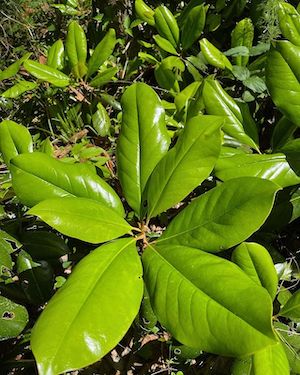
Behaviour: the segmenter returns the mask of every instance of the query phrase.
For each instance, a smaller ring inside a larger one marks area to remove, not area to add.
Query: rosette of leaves
[[[137,83],[130,86],[122,95],[122,123],[117,145],[117,171],[123,194],[135,217],[129,221],[120,198],[110,185],[98,176],[95,170],[82,164],[69,165],[42,153],[19,150],[19,142],[23,141],[13,135],[13,129],[5,134],[11,142],[2,144],[1,150],[9,164],[14,190],[19,200],[31,209],[26,214],[35,216],[63,234],[89,243],[100,244],[78,263],[65,283],[47,304],[32,330],[31,345],[40,374],[58,374],[81,368],[97,361],[114,348],[126,333],[139,312],[145,286],[153,310],[159,321],[179,342],[194,349],[232,357],[241,357],[255,354],[258,361],[263,360],[262,351],[271,351],[280,344],[272,326],[272,303],[277,284],[274,267],[267,250],[241,244],[260,228],[270,213],[279,185],[266,178],[244,176],[220,182],[213,188],[194,199],[172,219],[161,236],[153,238],[147,229],[155,218],[180,202],[211,175],[219,156],[222,142],[221,128],[226,122],[225,116],[202,115],[191,117],[186,123],[176,142],[171,142],[166,126],[164,109],[158,95],[145,83]],[[237,246],[236,255],[231,262],[217,254],[221,251]],[[263,271],[258,251],[267,265]],[[15,144],[14,153],[5,145],[10,143]]]

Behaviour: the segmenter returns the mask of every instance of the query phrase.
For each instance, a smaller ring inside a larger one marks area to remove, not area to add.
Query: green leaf
[[[273,151],[277,151],[287,143],[297,129],[297,125],[296,125],[289,120],[284,116],[283,116],[276,124],[272,134],[271,143]]]
[[[207,62],[208,63],[213,66],[220,69],[224,69],[226,68],[231,71],[232,69],[232,65],[225,55],[211,43],[205,38],[201,39],[200,44],[201,51],[204,57]]]
[[[220,158],[217,162],[215,169],[215,173],[217,177],[224,181],[239,177],[247,176],[258,177],[270,180],[282,187],[285,187],[298,184],[300,183],[300,177],[298,177],[288,163],[284,154],[240,154],[242,155],[225,156]]]
[[[180,90],[178,80],[180,77],[180,73],[185,70],[185,66],[181,58],[176,56],[169,56],[161,61],[156,67],[154,72],[156,80],[160,86],[177,94]]]
[[[231,35],[231,44],[233,48],[241,46],[247,47],[249,51],[250,50],[253,44],[254,32],[254,28],[252,22],[250,18],[246,18],[238,22]],[[249,59],[249,55],[247,56],[238,56],[234,57],[234,63],[239,66],[246,66],[248,63]]]
[[[154,26],[155,26],[154,15],[154,11],[142,0],[135,0],[135,10],[136,14],[142,21],[147,22],[149,25]]]
[[[294,45],[288,41],[276,41],[270,51],[266,63],[266,83],[272,99],[280,111],[290,120],[294,123],[299,126],[300,110],[299,104],[300,96],[300,67],[299,63],[300,47]]]
[[[196,40],[200,37],[205,25],[206,19],[206,13],[208,8],[205,4],[201,4],[192,8],[187,14],[183,21],[183,25],[181,27],[181,40],[182,48],[186,50],[190,48]]]
[[[278,16],[279,26],[282,33],[285,38],[295,45],[300,46],[300,16],[298,12],[291,4],[280,1],[277,6],[278,6]]]
[[[74,197],[65,197],[44,200],[29,210],[27,214],[37,216],[55,229],[68,236],[82,240],[91,243],[100,243],[114,239],[130,232],[131,226],[116,212],[102,203],[90,199]]]
[[[163,50],[171,54],[177,55],[177,51],[176,50],[173,46],[168,40],[164,38],[159,35],[154,35],[153,38],[158,46]]]
[[[244,242],[235,249],[232,254],[232,261],[238,265],[252,280],[266,289],[269,293],[273,301],[277,292],[278,278],[277,273],[275,268],[271,257],[267,250],[262,246],[256,243],[250,243]]]
[[[22,242],[27,253],[31,255],[33,259],[37,260],[46,259],[57,259],[66,254],[70,252],[69,248],[63,239],[59,237],[54,233],[43,230],[41,231],[34,230],[25,232],[20,235],[20,239]]]
[[[170,244],[188,246],[210,252],[218,252],[229,248],[236,245],[245,240],[258,229],[264,222],[268,216],[273,205],[275,193],[280,188],[272,182],[254,177],[243,177],[227,181],[197,198],[188,206],[175,217],[161,237],[157,242],[161,244]]]
[[[279,315],[290,318],[290,319],[295,320],[300,320],[300,290],[297,290],[291,297],[280,310]]]
[[[221,136],[220,129],[223,123],[223,118],[214,116],[198,116],[192,118],[186,125],[176,144],[163,158],[158,164],[151,175],[146,190],[147,209],[148,217],[153,217],[164,211],[179,202],[184,198],[195,188],[203,182],[210,174],[216,162],[219,155],[221,144]]]
[[[82,78],[87,72],[87,68],[85,64],[87,56],[87,43],[85,34],[83,28],[79,25],[77,21],[73,21],[68,25],[68,30],[66,42],[66,51],[69,61],[70,66],[76,78]]]
[[[248,357],[244,357],[235,359],[231,368],[231,372],[230,375],[253,375],[251,371],[252,369],[252,356],[246,356]]]
[[[11,161],[11,170],[13,178],[13,187],[16,194],[22,203],[28,206],[32,206],[46,199],[59,197],[72,196],[87,198],[95,200],[107,205],[121,215],[125,213],[121,202],[118,196],[111,187],[86,165],[82,164],[68,164],[53,158],[43,153],[35,153],[21,155]]]
[[[2,230],[0,230],[0,247],[5,250],[8,254],[10,254],[17,250],[19,250],[22,246],[22,244],[16,239],[15,238],[4,231]]]
[[[247,135],[243,126],[244,122],[241,110],[232,97],[229,96],[227,92],[223,89],[218,81],[211,78],[207,78],[203,83],[202,94],[203,100],[205,107],[207,113],[211,115],[226,116],[225,123],[223,129],[225,133],[239,141],[257,150],[258,147],[254,140]]]
[[[111,124],[110,119],[103,105],[99,102],[97,105],[97,111],[93,114],[92,118],[92,122],[93,128],[98,132],[96,133],[102,137],[108,136],[110,132],[110,128]]]
[[[253,76],[244,80],[243,83],[244,85],[255,93],[262,93],[267,90],[265,82],[263,79],[257,76]]]
[[[24,329],[28,322],[28,314],[26,308],[2,296],[0,296],[0,341],[15,337],[19,335]]]
[[[185,345],[212,353],[227,356],[242,356],[252,353],[276,342],[271,323],[272,309],[272,301],[266,290],[255,283],[241,270],[233,263],[211,254],[187,247],[170,244],[156,249],[148,247],[143,254],[144,276],[153,309],[162,325],[167,328],[176,339]]]
[[[91,86],[94,87],[100,87],[111,81],[115,75],[118,71],[118,68],[116,67],[111,67],[102,72],[99,73],[90,83]]]
[[[49,48],[47,58],[47,65],[55,69],[61,70],[64,66],[64,47],[63,43],[61,39],[59,39]]]
[[[24,62],[24,68],[32,75],[38,79],[44,81],[48,82],[58,87],[64,87],[68,85],[69,85],[69,77],[63,73],[58,70],[46,65],[41,64],[35,61],[29,60],[28,60]]]
[[[28,91],[34,90],[37,86],[38,85],[34,82],[30,82],[25,80],[20,80],[20,81],[11,87],[1,94],[2,97],[7,98],[16,98],[20,96],[24,93]]]
[[[176,48],[179,42],[179,28],[176,19],[169,9],[166,6],[162,5],[158,7],[155,10],[154,14],[155,26],[158,32],[162,37],[166,39]]]
[[[91,57],[88,62],[88,70],[87,75],[89,76],[96,72],[101,65],[109,58],[113,51],[117,41],[116,40],[116,35],[115,30],[111,28],[108,31],[104,37],[98,44],[95,49]]]
[[[290,368],[292,374],[298,374],[300,371],[300,336],[298,332],[287,325],[279,322],[274,322],[274,326],[276,329],[276,331],[282,341],[282,345],[284,349],[289,362]]]
[[[117,152],[118,172],[119,177],[126,199],[137,215],[140,215],[142,195],[148,179],[156,165],[161,159],[167,151],[170,143],[170,139],[166,130],[164,109],[159,98],[153,89],[143,83],[136,83],[129,87],[123,95],[121,103],[123,111],[121,133],[118,140]]]
[[[31,55],[31,53],[26,53],[23,57],[18,60],[2,71],[0,73],[0,81],[11,78],[17,74],[21,66],[24,62],[24,61],[28,60]]]
[[[40,317],[32,331],[31,346],[38,365],[39,373],[56,375],[74,369],[79,369],[97,361],[114,348],[126,333],[138,312],[143,293],[142,268],[133,239],[121,239],[102,246],[94,250],[77,265],[69,278],[50,301]]]
[[[253,375],[289,375],[290,371],[289,364],[286,356],[285,351],[281,343],[279,341],[276,345],[270,346],[254,354],[253,359]]]
[[[53,271],[49,265],[46,261],[40,261],[37,263],[33,261],[29,254],[28,254],[23,250],[18,254],[17,263],[17,270],[19,279],[23,290],[30,303],[38,305],[47,302],[51,296],[54,284],[54,276]]]
[[[8,167],[11,159],[20,154],[27,153],[31,153],[33,150],[33,145],[31,136],[27,128],[10,120],[3,120],[0,124],[0,150],[2,154],[5,163]]]

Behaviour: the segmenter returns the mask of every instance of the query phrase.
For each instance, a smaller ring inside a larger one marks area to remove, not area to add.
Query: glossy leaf
[[[39,203],[28,211],[28,214],[37,216],[55,229],[68,236],[80,239],[80,240],[96,244],[111,240],[130,232],[131,226],[117,213],[103,203],[84,198],[70,197],[47,199]]]
[[[300,95],[300,67],[299,63],[300,55],[300,47],[294,45],[288,41],[276,41],[270,51],[266,63],[266,83],[272,99],[280,111],[290,120],[294,123],[299,126],[300,109],[299,105]]]
[[[100,87],[105,84],[112,80],[115,75],[118,71],[118,68],[116,67],[111,67],[100,73],[90,82],[90,85],[93,87]]]
[[[166,39],[176,48],[179,42],[179,28],[176,19],[169,9],[166,6],[162,5],[158,7],[155,10],[154,14],[155,26],[157,30],[162,37]]]
[[[179,138],[176,144],[163,158],[158,164],[150,177],[146,191],[146,196],[148,217],[153,217],[171,207],[182,200],[195,188],[203,182],[210,174],[216,162],[219,155],[221,144],[221,136],[220,129],[223,123],[223,118],[214,116],[198,116],[193,118],[186,124],[183,132]]]
[[[177,51],[176,50],[173,46],[168,40],[164,38],[159,35],[154,35],[153,38],[158,46],[163,50],[171,54],[177,55]]]
[[[202,91],[202,97],[206,111],[210,115],[226,116],[226,120],[223,129],[225,133],[239,141],[255,149],[258,149],[258,147],[254,140],[248,135],[246,133],[243,125],[244,121],[241,110],[238,106],[233,99],[222,87],[218,81],[211,78],[209,78],[204,81]]]
[[[34,90],[37,86],[38,85],[34,82],[32,82],[24,80],[20,80],[20,81],[11,87],[1,94],[2,97],[7,98],[16,98],[20,96],[24,93],[28,91]]]
[[[22,203],[28,206],[32,206],[46,199],[58,197],[73,196],[92,199],[101,202],[114,210],[121,215],[125,213],[121,202],[119,198],[112,188],[103,180],[98,176],[87,166],[83,164],[68,164],[55,159],[43,153],[36,153],[21,155],[14,159],[11,164],[11,170],[13,178],[13,187],[15,192]]]
[[[28,322],[28,314],[26,308],[2,296],[0,296],[0,341],[15,337],[19,335],[24,329]]]
[[[237,23],[237,24],[232,33],[231,38],[231,45],[233,48],[241,46],[247,47],[249,51],[252,47],[254,35],[254,28],[252,22],[250,18],[246,18]],[[249,60],[249,56],[237,56],[233,58],[236,65],[241,66],[245,66],[247,65]]]
[[[259,285],[263,286],[269,293],[273,301],[277,292],[278,276],[271,257],[267,250],[261,245],[254,243],[244,242],[235,249],[232,254],[232,261],[238,265],[251,279]]]
[[[230,62],[226,56],[218,49],[211,43],[205,38],[201,39],[200,44],[201,51],[207,63],[215,67],[220,69],[224,69],[227,68],[228,70],[232,70],[232,66]]]
[[[121,103],[123,112],[122,121],[121,133],[118,140],[117,154],[118,162],[118,174],[126,199],[137,215],[140,215],[142,194],[146,185],[147,181],[156,165],[167,151],[170,143],[170,139],[166,130],[164,109],[159,98],[152,88],[143,83],[136,83],[129,87],[123,94]]]
[[[299,290],[295,292],[291,297],[284,305],[281,309],[279,314],[282,316],[284,316],[294,320],[299,320],[300,318],[300,292]]]
[[[37,322],[32,332],[31,346],[38,365],[39,373],[56,375],[74,369],[79,369],[97,361],[115,347],[125,334],[138,312],[143,293],[142,268],[133,239],[122,239],[102,246],[94,250],[77,265],[68,280],[50,301]]]
[[[42,304],[46,302],[51,296],[54,284],[54,275],[52,269],[46,261],[39,261],[39,263],[34,262],[30,256],[25,251],[21,251],[18,255],[17,262],[17,270],[19,279],[23,290],[30,303],[37,304]]]
[[[92,118],[92,122],[93,128],[98,132],[96,133],[102,137],[108,136],[110,132],[110,128],[111,124],[110,119],[103,105],[99,102],[97,105],[97,111],[93,114]]]
[[[98,44],[95,49],[91,57],[88,62],[88,70],[87,75],[89,76],[96,72],[101,65],[109,58],[113,51],[117,41],[116,40],[116,35],[115,30],[111,28],[108,31],[104,37]]]
[[[55,69],[61,70],[64,66],[64,47],[63,43],[61,39],[59,39],[50,47],[48,52],[47,59],[47,65]]]
[[[218,252],[229,248],[236,245],[245,240],[261,226],[268,216],[272,208],[275,194],[279,187],[272,182],[254,177],[243,177],[227,181],[197,198],[174,218],[166,230],[158,241],[161,244],[170,244],[188,246],[210,252]]]
[[[272,134],[271,143],[273,151],[277,151],[278,150],[286,144],[292,136],[295,131],[296,131],[297,127],[297,125],[296,125],[289,120],[284,116],[283,116],[276,124]]]
[[[183,21],[183,25],[181,27],[181,43],[183,49],[187,49],[191,47],[198,39],[200,37],[205,25],[207,8],[204,4],[202,4],[192,8],[187,14]]]
[[[20,154],[33,152],[33,145],[31,136],[29,132],[26,127],[15,122],[10,120],[3,120],[0,124],[0,150],[2,154],[5,163],[8,167],[11,159]]]
[[[58,70],[46,65],[41,64],[35,61],[29,60],[28,60],[24,62],[24,68],[32,75],[36,78],[40,80],[48,82],[58,87],[64,87],[68,85],[69,83],[69,77],[67,76],[63,73]]]
[[[85,64],[87,56],[87,43],[85,33],[82,27],[78,23],[77,21],[73,21],[68,25],[68,30],[66,42],[66,51],[69,61],[72,70],[76,78],[82,78],[87,72],[87,68]]]
[[[253,359],[253,375],[289,375],[290,373],[289,364],[284,350],[282,345],[279,341],[276,345],[270,346],[254,354]]]
[[[18,72],[22,64],[27,60],[28,60],[31,55],[31,53],[25,53],[25,55],[18,60],[2,71],[0,73],[0,81],[14,77]]]
[[[169,56],[162,60],[156,67],[154,72],[156,80],[160,86],[177,94],[180,90],[178,80],[180,73],[185,70],[185,66],[180,57],[174,56]]]
[[[298,12],[291,4],[282,1],[278,3],[278,16],[279,26],[282,33],[284,37],[288,39],[289,41],[295,45],[300,46],[300,16]]]
[[[153,26],[155,25],[154,16],[154,11],[142,0],[135,0],[135,11],[137,16],[143,21],[148,23],[149,25]]]
[[[222,258],[191,248],[172,244],[157,248],[148,247],[143,255],[144,275],[152,306],[161,324],[168,329],[175,338],[185,345],[212,353],[228,356],[241,356],[252,353],[276,342],[271,323],[272,301],[267,291],[256,284],[234,264]]]
[[[286,160],[285,154],[267,154],[263,155],[255,154],[242,154],[240,155],[227,156],[225,155],[218,160],[215,169],[215,173],[217,177],[224,181],[239,177],[247,176],[258,177],[270,180],[282,187],[285,187],[298,184],[300,183],[300,177],[297,176]]]

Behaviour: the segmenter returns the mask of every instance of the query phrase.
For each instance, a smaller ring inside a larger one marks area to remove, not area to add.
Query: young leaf
[[[177,55],[177,51],[176,50],[173,46],[168,40],[164,38],[159,35],[154,35],[153,38],[158,46],[163,50],[171,54]]]
[[[201,51],[207,63],[220,69],[224,69],[226,68],[231,71],[232,69],[232,65],[228,59],[224,54],[205,38],[201,39],[200,44]]]
[[[28,60],[31,55],[31,53],[26,53],[23,57],[18,60],[2,71],[0,73],[0,81],[11,78],[17,74],[22,64],[27,60]]]
[[[23,204],[28,206],[32,206],[46,199],[59,197],[72,196],[87,198],[98,201],[113,209],[121,215],[124,215],[124,209],[118,196],[112,188],[86,165],[82,164],[68,164],[55,159],[43,153],[34,152],[36,153],[20,155],[11,162],[11,170],[13,178],[13,187],[16,194]]]
[[[26,308],[0,295],[0,341],[9,339],[18,336],[23,330],[27,324],[29,319],[28,318],[28,314]]]
[[[174,48],[176,48],[179,42],[179,28],[176,19],[169,9],[166,6],[162,5],[158,7],[155,10],[154,14],[155,26],[157,30],[162,37],[166,39],[172,44]]]
[[[257,150],[259,148],[255,142],[250,136],[246,134],[243,125],[244,121],[241,110],[235,102],[221,86],[219,82],[211,78],[209,78],[204,81],[202,91],[202,96],[205,107],[207,113],[212,115],[225,116],[226,120],[223,129],[225,133],[243,143]]]
[[[100,243],[114,239],[130,232],[131,226],[117,213],[110,208],[99,202],[84,198],[70,197],[56,198],[44,200],[29,210],[27,214],[37,216],[55,229],[68,236],[82,240],[91,243]]]
[[[100,73],[90,82],[90,85],[93,87],[100,87],[104,85],[113,79],[113,78],[118,71],[118,68],[116,67],[111,67]]]
[[[108,31],[104,37],[98,44],[95,49],[91,57],[88,62],[88,70],[87,75],[89,76],[96,72],[101,65],[109,58],[113,51],[116,44],[116,35],[115,30],[111,28]]]
[[[61,373],[75,369],[79,369],[97,361],[114,348],[126,333],[138,312],[143,293],[142,268],[133,239],[121,239],[102,246],[94,250],[77,265],[67,281],[49,302],[33,329],[31,339],[31,346],[38,365],[39,373],[57,375]]]
[[[69,77],[63,73],[58,70],[46,65],[41,64],[35,61],[29,60],[28,60],[24,62],[24,68],[32,75],[38,79],[44,81],[46,81],[58,87],[64,87],[68,85],[69,83]]]
[[[146,196],[148,217],[153,217],[179,202],[209,176],[219,155],[221,144],[221,136],[220,129],[223,123],[223,118],[214,116],[198,116],[193,118],[186,124],[183,132],[179,138],[176,144],[162,159],[158,164],[151,175],[146,190]]]
[[[103,105],[99,102],[97,105],[97,111],[93,114],[92,118],[92,122],[93,128],[98,132],[96,133],[102,137],[108,136],[110,132],[110,128],[111,124],[110,119]]]
[[[85,33],[82,27],[78,23],[77,21],[73,21],[69,24],[66,42],[66,50],[70,65],[73,72],[76,78],[82,78],[87,72],[87,68],[85,64],[87,56],[87,43]]]
[[[272,309],[272,301],[267,291],[254,282],[234,264],[217,256],[187,247],[170,244],[156,249],[150,247],[146,249],[142,257],[144,268],[144,277],[154,311],[162,325],[168,329],[176,339],[185,345],[212,353],[227,356],[241,356],[250,354],[265,347],[276,343],[276,338],[273,332],[271,323]]]
[[[292,186],[300,183],[300,177],[298,177],[288,163],[284,154],[271,154],[267,155],[257,154],[240,154],[242,155],[225,156],[220,158],[217,162],[215,169],[215,173],[217,177],[224,181],[239,177],[247,176],[258,177],[270,180],[282,187]]]
[[[51,46],[48,52],[47,59],[47,65],[55,69],[59,70],[63,69],[64,65],[64,47],[63,43],[61,39],[59,39]]]
[[[37,86],[37,83],[24,80],[20,80],[20,81],[11,87],[1,94],[2,97],[7,98],[16,98],[20,96],[24,93],[28,91],[34,90]]]
[[[267,250],[262,246],[256,243],[250,243],[244,242],[235,249],[232,254],[232,261],[238,265],[251,279],[259,285],[263,286],[269,293],[273,301],[277,292],[278,278],[277,273],[275,268],[271,257]]]
[[[188,206],[175,217],[161,237],[157,242],[161,244],[170,244],[188,246],[210,252],[218,252],[229,248],[236,245],[245,240],[258,229],[264,222],[268,216],[272,208],[275,194],[280,188],[272,182],[254,177],[243,177],[227,181],[197,198]]]
[[[294,45],[288,41],[276,41],[276,42],[269,52],[266,64],[266,83],[272,99],[280,111],[290,120],[296,125],[300,126],[300,109],[299,105],[300,95],[300,68],[299,61],[300,47]]]
[[[250,50],[253,44],[254,32],[254,28],[252,22],[250,18],[246,18],[238,22],[231,35],[231,44],[233,48],[241,46],[247,47],[249,51]],[[244,67],[248,64],[249,58],[249,56],[235,56],[234,59],[235,64],[239,66],[244,66]]]
[[[135,0],[135,10],[136,14],[142,21],[147,22],[149,25],[154,26],[155,26],[154,15],[154,11],[142,0]]]
[[[125,197],[137,215],[140,215],[142,194],[146,185],[147,181],[156,165],[161,159],[167,151],[170,143],[170,139],[166,130],[164,109],[159,98],[153,89],[143,83],[136,83],[129,87],[123,95],[121,101],[123,112],[121,132],[118,141],[117,151],[118,173]]]
[[[300,290],[299,290],[295,292],[291,297],[285,304],[281,309],[279,315],[287,317],[293,320],[299,320],[300,318]]]
[[[10,120],[3,120],[0,124],[0,150],[2,154],[5,163],[8,167],[11,159],[20,154],[27,153],[31,153],[33,150],[33,144],[31,136],[29,132],[26,127],[15,122]]]
[[[204,28],[206,20],[206,13],[208,8],[205,4],[201,4],[192,8],[187,14],[185,18],[181,27],[181,40],[182,48],[186,50],[192,46],[195,41],[199,38]]]

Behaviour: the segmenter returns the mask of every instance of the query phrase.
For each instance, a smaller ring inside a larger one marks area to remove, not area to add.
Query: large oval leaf
[[[242,114],[241,110],[237,104],[231,96],[223,89],[218,81],[211,78],[209,78],[204,81],[202,89],[202,96],[205,108],[207,113],[211,115],[217,115],[226,117],[226,121],[223,127],[224,132],[230,136],[243,143],[255,149],[258,149],[258,147],[254,140],[248,135],[246,134],[244,126],[245,121]]]
[[[285,187],[298,184],[300,183],[300,177],[298,177],[288,163],[284,154],[271,154],[267,155],[257,154],[240,154],[238,155],[229,155],[229,158],[225,155],[218,160],[214,170],[217,177],[224,181],[234,178],[246,176],[260,177],[261,178],[270,180],[282,187]]]
[[[163,107],[159,98],[153,89],[143,83],[136,83],[129,87],[122,96],[122,106],[123,112],[121,133],[118,140],[117,154],[118,160],[118,173],[125,197],[138,216],[140,215],[142,194],[146,185],[148,179],[156,165],[167,151],[169,146],[170,140],[166,128]]]
[[[135,244],[131,239],[121,239],[98,248],[85,257],[75,268],[68,280],[49,302],[36,324],[32,332],[31,345],[39,369],[39,373],[55,375],[74,369],[79,369],[97,361],[117,345],[130,326],[138,312],[143,293],[142,270],[140,260],[136,251]]]
[[[160,35],[166,39],[176,48],[179,42],[179,28],[176,19],[169,9],[166,6],[162,5],[158,7],[155,10],[154,14],[155,26]]]
[[[31,136],[29,132],[26,127],[15,122],[10,120],[5,120],[0,123],[0,150],[2,154],[5,163],[8,167],[11,159],[20,154],[27,153],[31,153],[33,150],[33,144]]]
[[[147,289],[149,293],[152,306],[160,322],[183,344],[212,353],[229,356],[241,356],[252,353],[276,342],[271,323],[272,311],[272,301],[266,290],[259,286],[234,264],[222,258],[192,248],[174,245],[166,245],[158,249],[148,248],[143,255],[144,272]]]
[[[28,60],[24,62],[24,68],[32,75],[38,79],[43,80],[41,81],[46,81],[58,87],[64,87],[68,85],[69,83],[69,77],[63,73],[58,70],[46,65],[41,64],[35,61],[29,60]]]
[[[219,155],[221,144],[221,135],[220,128],[224,121],[222,117],[210,116],[198,116],[193,118],[186,124],[183,132],[179,138],[176,144],[164,157],[158,164],[154,170],[148,182],[146,193],[146,197],[149,217],[155,216],[179,202],[203,181],[210,174]]]
[[[2,296],[0,296],[0,341],[15,337],[19,335],[23,330],[28,322],[28,314],[26,308]]]
[[[288,41],[277,41],[269,52],[266,64],[266,83],[272,99],[280,111],[289,119],[294,123],[299,126],[300,110],[299,104],[300,96],[300,67],[299,63],[300,57],[300,47],[294,45]]]
[[[68,164],[55,159],[43,153],[36,153],[20,155],[11,162],[11,170],[13,178],[13,187],[15,192],[23,204],[28,206],[32,206],[45,199],[57,197],[74,196],[87,198],[99,201],[114,209],[120,214],[124,215],[124,209],[119,198],[112,188],[107,183],[94,173],[85,164]]]
[[[68,197],[56,198],[43,200],[27,212],[39,217],[50,226],[64,234],[91,243],[100,243],[114,239],[130,232],[131,226],[117,213],[102,203],[84,198]]]
[[[244,242],[235,249],[232,254],[232,261],[238,265],[249,277],[259,285],[263,286],[269,293],[273,301],[277,292],[278,278],[277,273],[270,255],[266,249],[263,246],[256,243],[250,243]]]
[[[87,43],[85,33],[82,27],[78,23],[77,21],[73,21],[68,25],[68,30],[66,42],[66,50],[70,65],[74,74],[76,78],[82,78],[87,72],[87,68],[85,64],[87,55]]]
[[[275,194],[280,188],[272,182],[254,177],[244,177],[230,180],[220,185],[199,197],[183,210],[171,223],[158,241],[160,244],[175,244],[193,247],[206,251],[213,252],[218,252],[231,247],[245,240],[258,229],[264,222],[268,216],[272,208]]]
[[[116,35],[115,30],[111,28],[108,31],[104,37],[98,44],[95,49],[91,57],[88,62],[88,70],[87,75],[89,76],[96,72],[101,65],[109,58],[113,51],[116,44]]]

